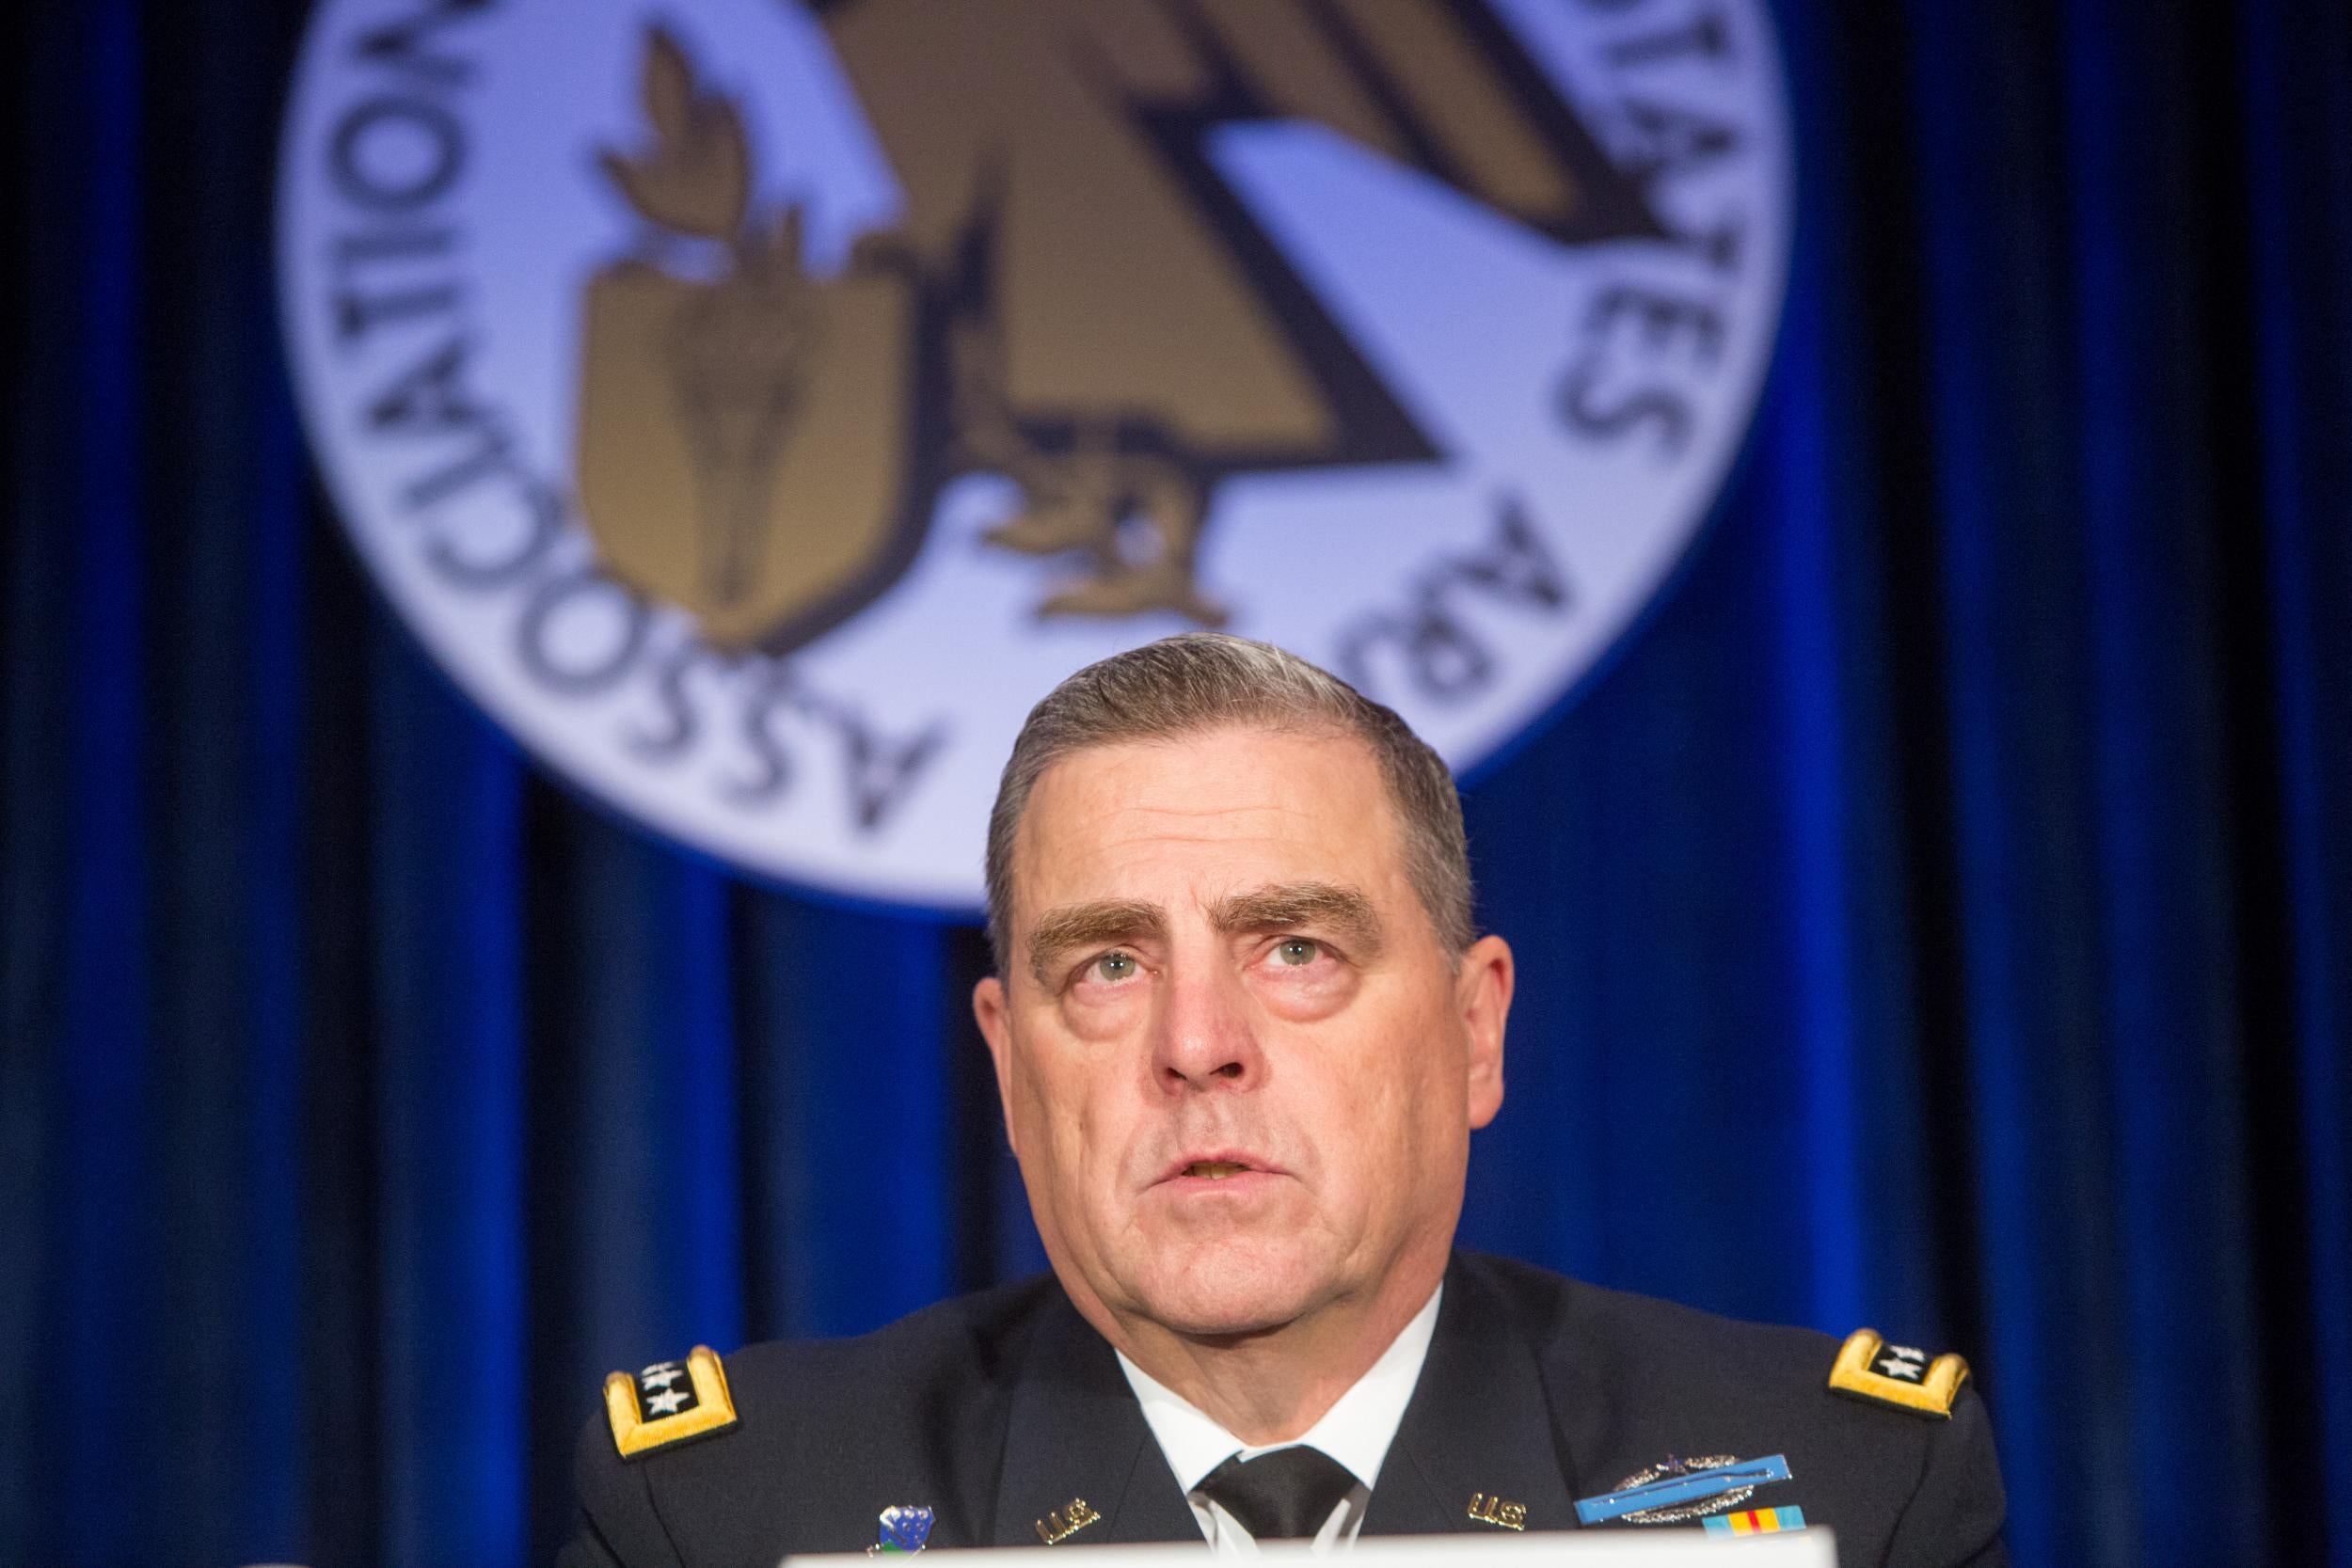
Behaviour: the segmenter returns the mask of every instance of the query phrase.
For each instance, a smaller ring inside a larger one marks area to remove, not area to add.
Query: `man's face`
[[[976,1009],[994,1059],[1010,1136],[1050,1259],[1074,1301],[1101,1326],[1144,1323],[1189,1336],[1227,1336],[1279,1328],[1335,1307],[1368,1312],[1380,1291],[1404,1292],[1416,1308],[1441,1273],[1462,1201],[1469,1135],[1500,1109],[1502,1037],[1512,980],[1508,948],[1489,936],[1454,964],[1406,877],[1398,821],[1370,750],[1352,738],[1240,728],[1076,752],[1048,768],[1031,794],[1015,845],[1009,973],[976,990]]]

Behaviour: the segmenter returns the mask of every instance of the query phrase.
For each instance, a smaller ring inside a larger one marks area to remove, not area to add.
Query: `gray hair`
[[[1373,752],[1400,823],[1407,876],[1446,950],[1458,957],[1475,939],[1466,839],[1458,794],[1447,766],[1394,712],[1304,659],[1273,645],[1221,633],[1195,632],[1173,636],[1103,659],[1067,677],[1031,710],[1012,748],[991,814],[986,852],[988,933],[1000,974],[1009,964],[1013,846],[1031,791],[1049,767],[1073,752],[1097,747],[1184,736],[1232,725],[1329,732],[1361,740]]]

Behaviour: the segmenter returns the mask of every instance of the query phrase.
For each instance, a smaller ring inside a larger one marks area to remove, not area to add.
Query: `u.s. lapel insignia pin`
[[[1524,1530],[1526,1523],[1526,1508],[1523,1504],[1506,1501],[1494,1495],[1483,1493],[1473,1493],[1468,1508],[1468,1517],[1479,1522],[1516,1531]]]
[[[1050,1512],[1045,1517],[1035,1522],[1036,1530],[1041,1540],[1049,1546],[1057,1544],[1102,1517],[1083,1497],[1074,1497],[1059,1509]]]
[[[924,1549],[935,1519],[935,1510],[930,1506],[902,1504],[883,1508],[879,1514],[877,1542],[866,1551],[868,1557],[885,1554],[913,1554]]]
[[[1724,1454],[1689,1458],[1671,1456],[1627,1478],[1609,1493],[1576,1501],[1580,1523],[1589,1526],[1613,1520],[1635,1525],[1671,1524],[1729,1512],[1747,1500],[1758,1487],[1792,1479],[1786,1456],[1776,1454],[1755,1460],[1740,1460]]]

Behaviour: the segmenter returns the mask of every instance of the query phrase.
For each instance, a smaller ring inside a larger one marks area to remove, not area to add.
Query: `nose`
[[[1171,974],[1162,988],[1153,1045],[1154,1080],[1165,1093],[1175,1095],[1218,1088],[1239,1091],[1256,1088],[1264,1077],[1265,1062],[1239,977],[1222,965],[1186,966],[1188,974]]]

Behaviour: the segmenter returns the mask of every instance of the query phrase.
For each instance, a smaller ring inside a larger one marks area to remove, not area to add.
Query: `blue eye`
[[[1126,980],[1136,973],[1137,965],[1133,956],[1122,952],[1112,952],[1104,955],[1095,961],[1094,968],[1099,978],[1114,982]]]
[[[1311,940],[1294,938],[1283,941],[1276,950],[1279,961],[1287,966],[1299,967],[1311,964],[1321,953],[1320,945]]]

